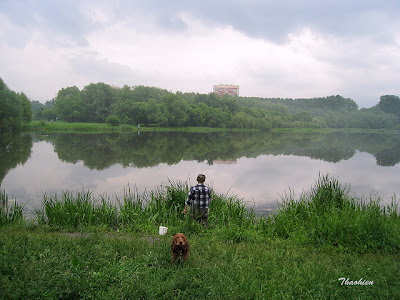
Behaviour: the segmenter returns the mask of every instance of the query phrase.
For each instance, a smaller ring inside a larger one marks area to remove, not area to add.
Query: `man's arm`
[[[187,212],[187,207],[189,203],[189,205],[191,204],[191,200],[193,196],[192,197],[193,189],[192,187],[189,192],[189,194],[186,202],[185,203],[184,213],[186,216]]]

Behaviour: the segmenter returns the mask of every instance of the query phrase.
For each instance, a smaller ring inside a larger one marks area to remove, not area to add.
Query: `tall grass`
[[[214,232],[218,238],[231,243],[236,243],[266,239],[289,239],[295,242],[309,245],[333,247],[342,250],[352,250],[363,251],[380,249],[395,251],[400,250],[400,216],[395,198],[391,206],[385,207],[380,206],[379,199],[358,199],[349,196],[349,188],[340,184],[337,180],[326,175],[320,177],[314,186],[297,199],[292,192],[286,193],[278,210],[275,214],[261,217],[257,217],[253,211],[248,209],[243,201],[236,196],[213,194],[210,208],[208,228]],[[97,199],[89,192],[63,192],[61,196],[53,195],[44,195],[43,207],[35,212],[39,223],[59,228],[77,229],[87,226],[94,226],[112,229],[148,232],[156,232],[159,225],[168,226],[173,232],[198,233],[203,230],[202,226],[183,214],[184,207],[189,188],[188,183],[168,181],[169,183],[152,191],[139,192],[135,189],[127,187],[122,198],[113,199],[103,196]]]
[[[277,214],[272,220],[273,225],[272,234],[276,236],[317,245],[329,245],[344,249],[357,249],[361,250],[374,249],[381,249],[400,250],[400,219],[397,205],[395,199],[389,207],[382,207],[379,199],[360,199],[349,196],[349,188],[340,184],[337,180],[326,175],[321,177],[309,192],[303,193],[297,201],[292,193],[288,193],[283,196],[283,200]]]
[[[183,211],[184,205],[188,191],[188,185],[182,182],[175,182],[169,181],[169,185],[160,187],[152,191],[145,191],[141,193],[128,187],[124,191],[124,195],[122,200],[117,198],[119,217],[119,226],[126,227],[136,230],[140,230],[144,228],[152,227],[157,224],[161,225],[172,225],[178,223],[184,219]]]
[[[57,194],[51,195],[44,194],[43,205],[42,209],[36,209],[35,212],[39,224],[46,224],[57,227],[66,228],[71,228],[75,229],[84,226],[98,226],[115,227],[117,224],[118,217],[116,209],[110,201],[103,197],[96,199],[93,197],[92,192],[82,192],[76,191],[75,195],[69,191],[62,191],[60,198]]]
[[[5,191],[0,190],[0,226],[1,226],[18,223],[22,221],[23,217],[23,209],[24,205],[18,204],[14,202],[14,203],[10,204],[8,198],[8,196]]]
[[[168,184],[151,191],[140,192],[135,188],[126,187],[122,197],[111,198],[104,195],[96,199],[91,192],[77,192],[63,191],[60,196],[44,194],[41,208],[34,211],[39,224],[60,228],[77,229],[87,226],[99,226],[111,229],[125,229],[133,231],[149,231],[157,229],[159,225],[164,225],[176,231],[199,232],[203,228],[196,222],[192,222],[191,218],[184,215],[183,212],[190,186],[184,182],[174,182],[169,180]],[[225,235],[227,239],[241,241],[245,235],[244,232],[250,225],[254,227],[255,217],[252,211],[247,210],[243,201],[235,196],[213,194],[210,209],[209,228],[223,228],[221,234]]]

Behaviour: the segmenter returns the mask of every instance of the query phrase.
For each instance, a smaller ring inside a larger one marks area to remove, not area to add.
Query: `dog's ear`
[[[189,242],[187,240],[187,238],[183,246],[183,247],[185,251],[189,251]]]

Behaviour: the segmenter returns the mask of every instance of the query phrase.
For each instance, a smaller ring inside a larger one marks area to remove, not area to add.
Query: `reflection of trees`
[[[20,135],[4,134],[0,136],[0,184],[9,170],[15,168],[18,164],[22,164],[26,162],[29,157],[31,153],[32,143],[32,139],[30,135]]]
[[[373,154],[377,159],[377,163],[381,165],[394,165],[400,161],[399,155],[400,135],[375,134],[337,133],[281,133],[247,132],[190,133],[174,132],[144,132],[139,135],[133,134],[61,134],[51,135],[45,138],[54,144],[54,148],[61,160],[74,163],[81,161],[90,168],[104,169],[114,164],[120,164],[124,166],[149,167],[164,163],[170,165],[178,163],[182,160],[207,161],[210,165],[216,160],[233,160],[243,157],[256,157],[260,155],[290,155],[303,156],[333,162],[338,162],[352,157],[357,150]]]
[[[377,161],[377,164],[383,166],[393,166],[400,162],[400,141],[398,141],[397,145],[391,148],[385,149],[377,153],[376,153],[375,157]]]
[[[356,150],[356,146],[352,142],[352,137],[346,134],[340,133],[332,133],[326,134],[312,135],[306,138],[303,138],[303,142],[298,142],[293,144],[293,148],[289,148],[284,154],[290,154],[298,156],[305,156],[310,158],[323,160],[331,162],[338,162],[342,160],[346,160],[351,158],[355,154]]]

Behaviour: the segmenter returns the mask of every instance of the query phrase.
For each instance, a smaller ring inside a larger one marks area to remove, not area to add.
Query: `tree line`
[[[9,132],[16,132],[21,130],[25,125],[29,124],[32,119],[31,103],[27,96],[23,93],[17,93],[9,89],[2,79],[0,77],[0,133]]]
[[[174,93],[155,87],[138,86],[117,88],[104,83],[91,83],[81,90],[75,86],[62,88],[54,99],[43,104],[36,101],[30,102],[34,120],[64,120],[70,122],[105,122],[111,120],[113,124],[127,124],[131,125],[144,124],[156,124],[160,126],[185,126],[256,129],[267,130],[274,128],[341,128],[400,129],[400,97],[393,95],[382,95],[378,104],[370,108],[359,109],[358,104],[351,99],[336,95],[316,98],[302,99],[265,98],[230,96],[219,96],[213,93],[206,94],[178,92]],[[5,109],[1,111],[6,115],[18,115],[17,123],[20,127],[30,120],[28,98],[23,94],[18,94],[9,90],[1,80],[3,88],[1,92],[5,91],[8,97],[1,97],[18,108],[11,114]],[[12,118],[1,117],[1,123],[9,123]],[[9,124],[1,127],[10,127]]]

